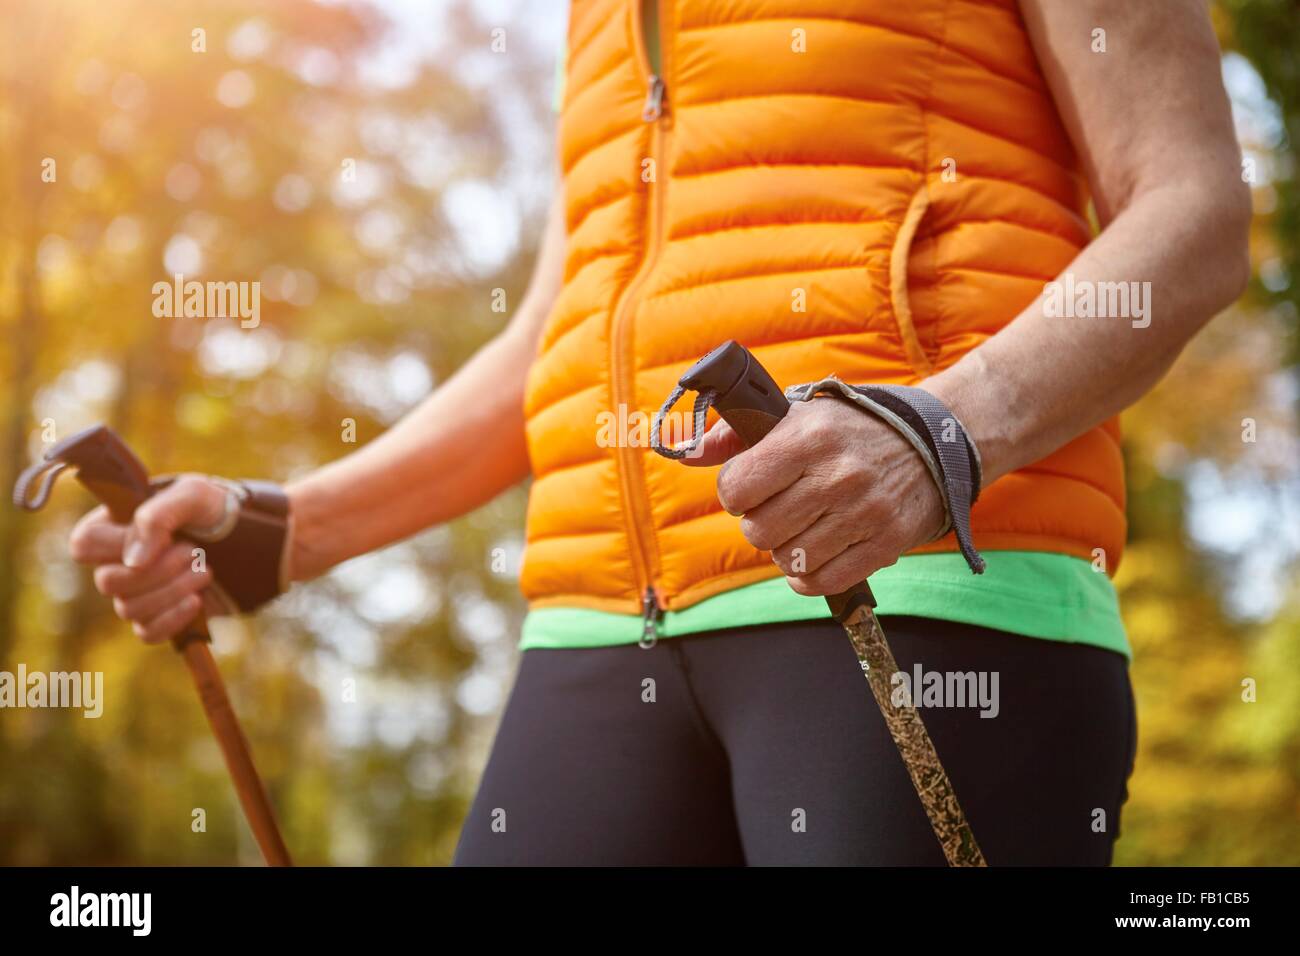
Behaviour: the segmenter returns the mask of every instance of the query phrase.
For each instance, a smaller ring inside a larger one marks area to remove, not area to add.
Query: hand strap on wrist
[[[184,528],[184,536],[203,547],[208,565],[222,595],[242,613],[251,612],[287,590],[287,542],[289,531],[289,500],[282,488],[271,482],[252,480],[233,481],[212,477],[213,481],[227,489],[226,510],[216,524],[206,529]],[[158,490],[175,480],[173,476],[157,478],[152,484]]]
[[[981,466],[978,451],[959,420],[940,400],[921,388],[897,385],[850,385],[830,376],[820,381],[789,387],[785,396],[791,401],[807,401],[819,394],[828,394],[853,403],[894,427],[920,454],[941,494],[947,523],[937,537],[954,530],[960,551],[974,574],[984,573],[985,562],[973,544],[970,526],[970,510],[981,488]]]

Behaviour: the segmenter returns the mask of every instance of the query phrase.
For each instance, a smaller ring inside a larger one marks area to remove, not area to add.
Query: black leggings
[[[944,859],[843,630],[831,620],[727,630],[661,640],[654,646],[526,651],[454,858],[457,865],[943,865]],[[997,716],[981,717],[981,706],[922,707],[921,713],[990,865],[1109,864],[1134,753],[1136,726],[1126,660],[1113,652],[929,619],[892,616],[881,620],[902,672],[997,672]]]

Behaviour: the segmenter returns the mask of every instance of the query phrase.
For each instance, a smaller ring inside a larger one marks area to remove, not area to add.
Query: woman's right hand
[[[93,580],[97,591],[113,600],[114,613],[131,623],[137,635],[147,644],[161,643],[182,632],[200,613],[217,614],[227,611],[207,586],[212,582],[212,571],[194,557],[195,544],[174,537],[181,528],[210,528],[220,521],[226,508],[227,488],[204,476],[188,475],[178,479],[137,508],[130,525],[115,523],[103,505],[82,516],[68,540],[71,556],[80,563],[95,567]]]

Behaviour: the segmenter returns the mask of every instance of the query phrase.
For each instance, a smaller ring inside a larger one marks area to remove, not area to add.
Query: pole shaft
[[[981,867],[987,864],[926,728],[909,695],[898,706],[893,702],[891,678],[899,669],[874,612],[866,605],[855,610],[844,625],[876,701],[924,808],[927,817],[949,865],[955,867]]]
[[[185,661],[192,677],[208,722],[221,750],[237,795],[255,839],[268,866],[277,867],[293,866],[289,854],[278,827],[273,810],[253,761],[247,742],[230,702],[225,686],[209,647],[206,625],[201,620],[175,643]]]

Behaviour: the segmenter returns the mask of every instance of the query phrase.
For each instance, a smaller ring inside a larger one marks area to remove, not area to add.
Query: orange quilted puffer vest
[[[565,280],[529,375],[525,407],[533,473],[522,584],[533,606],[570,605],[634,614],[653,604],[674,611],[729,589],[780,574],[767,555],[752,548],[715,499],[716,469],[690,469],[652,454],[644,426],[689,364],[728,337],[750,347],[783,386],[835,374],[846,381],[913,384],[954,362],[1017,316],[1090,240],[1084,180],[1037,63],[1014,0],[659,0],[662,78],[650,75],[638,0],[573,0],[559,144],[568,226]],[[1111,421],[985,489],[972,515],[978,548],[1054,551],[1092,559],[1101,548],[1113,573],[1125,538],[1124,495],[1118,423]],[[957,550],[952,535],[921,550]]]

